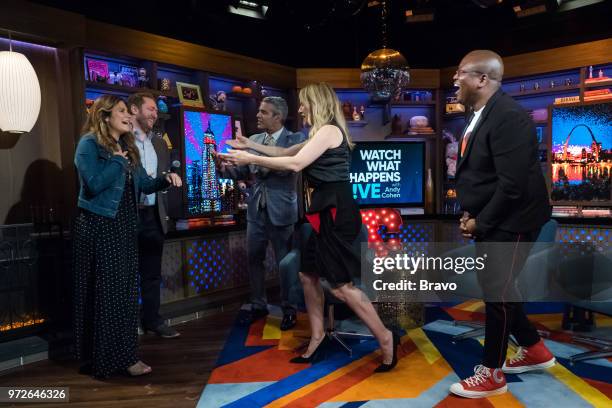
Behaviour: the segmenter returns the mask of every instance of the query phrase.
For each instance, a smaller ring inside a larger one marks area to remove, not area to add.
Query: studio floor
[[[196,406],[206,383],[221,351],[236,315],[236,310],[225,312],[220,312],[176,326],[182,335],[175,339],[163,339],[151,334],[140,336],[140,344],[139,351],[141,359],[152,366],[153,372],[149,375],[135,378],[124,376],[114,377],[106,381],[99,381],[77,373],[79,365],[74,361],[45,361],[28,365],[18,369],[0,373],[0,386],[70,387],[70,404],[15,404],[18,408],[33,407],[101,407],[116,408],[120,407],[133,408],[139,407],[154,408],[170,407],[175,408],[192,408]]]
[[[238,310],[220,312],[177,326],[182,334],[181,338],[166,340],[150,335],[141,336],[141,358],[153,367],[153,374],[139,378],[117,377],[101,382],[77,373],[78,363],[71,361],[47,361],[29,365],[0,375],[0,386],[70,386],[70,407],[196,407],[200,408],[219,407],[440,407],[612,407],[612,362],[608,359],[597,359],[570,365],[567,357],[585,349],[571,342],[571,337],[560,329],[561,316],[557,311],[531,312],[530,317],[540,329],[548,333],[547,344],[560,363],[545,372],[508,376],[509,392],[503,395],[481,400],[467,400],[447,394],[450,384],[471,373],[482,353],[482,339],[472,339],[453,344],[450,337],[467,329],[452,325],[451,319],[482,319],[482,302],[467,302],[456,306],[427,308],[425,326],[404,331],[399,364],[390,374],[372,374],[380,358],[375,340],[352,341],[352,357],[338,347],[331,348],[325,361],[312,365],[297,365],[287,363],[309,334],[306,315],[300,313],[297,327],[287,332],[279,331],[280,311],[274,307],[267,319],[245,328],[235,323]],[[612,329],[612,319],[598,316],[599,332]],[[67,405],[44,404],[47,407]],[[40,406],[19,404],[18,407]]]
[[[472,374],[482,355],[483,338],[471,339],[453,343],[452,336],[470,329],[454,325],[452,320],[482,320],[483,302],[469,301],[452,307],[426,307],[425,326],[404,330],[398,365],[392,372],[376,374],[372,371],[381,362],[377,343],[373,340],[350,342],[354,352],[351,357],[339,347],[331,347],[324,361],[311,365],[289,364],[288,360],[295,355],[295,350],[308,336],[308,323],[305,315],[301,315],[296,328],[287,332],[278,331],[281,312],[271,313],[266,322],[262,321],[247,328],[234,325],[197,407],[316,407],[331,408],[380,407],[530,407],[534,408],[563,407],[612,407],[612,362],[608,359],[595,359],[570,365],[568,358],[585,349],[571,342],[571,335],[561,329],[562,315],[557,304],[530,304],[527,309],[538,329],[546,333],[546,343],[560,363],[547,371],[507,376],[509,392],[488,399],[471,400],[449,395],[448,390],[451,384]],[[612,319],[597,315],[600,332],[609,337]],[[514,353],[516,349],[510,348],[509,355]]]

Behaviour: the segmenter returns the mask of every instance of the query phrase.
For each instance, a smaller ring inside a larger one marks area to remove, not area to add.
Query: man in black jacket
[[[542,226],[549,220],[551,211],[545,182],[537,157],[537,143],[535,127],[525,110],[500,88],[504,69],[502,59],[493,51],[479,50],[468,53],[461,62],[453,78],[458,89],[456,98],[472,112],[460,141],[460,156],[456,172],[458,200],[464,212],[459,225],[463,235],[476,241],[477,253],[487,254],[486,269],[479,271],[478,279],[484,294],[486,317],[484,356],[483,363],[475,367],[475,375],[451,386],[451,392],[468,398],[480,398],[502,393],[507,390],[504,373],[518,373],[551,367],[556,361],[524,313],[522,303],[518,302],[513,283],[523,267],[532,244],[536,240]],[[509,334],[513,334],[521,347],[514,358],[505,361]]]
[[[165,235],[167,231],[167,200],[166,191],[161,191],[150,195],[141,194],[138,198],[139,215],[138,236],[140,285],[142,304],[142,323],[145,331],[150,331],[164,338],[174,338],[180,335],[174,328],[165,325],[159,313],[160,303],[161,268],[162,257]],[[157,105],[153,95],[146,93],[134,93],[128,98],[127,105],[132,115],[132,123],[135,143],[139,151],[141,163],[149,175],[155,177],[169,170],[170,163],[170,156],[166,142],[160,138],[154,136],[151,132],[157,119]],[[177,174],[171,176],[180,179]]]

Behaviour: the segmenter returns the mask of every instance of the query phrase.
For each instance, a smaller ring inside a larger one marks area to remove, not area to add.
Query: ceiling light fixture
[[[228,6],[228,11],[233,14],[254,18],[261,19],[265,19],[269,8],[265,3],[268,2],[257,1],[241,0],[236,1],[232,1]]]
[[[551,11],[555,11],[559,6],[562,0],[521,0],[515,2],[512,8],[515,14],[518,18],[522,18],[544,13]]]
[[[432,22],[434,19],[434,9],[422,9],[416,10],[412,9],[408,9],[405,13],[406,21],[408,23],[413,23]]]
[[[504,1],[502,0],[472,0],[472,2],[481,8],[488,8],[500,4]]]
[[[408,85],[410,78],[409,67],[405,58],[400,52],[393,49],[387,48],[386,24],[387,18],[387,8],[386,1],[382,0],[382,9],[381,16],[382,48],[372,52],[365,58],[361,65],[361,73],[360,77],[363,88],[370,93],[372,100],[376,102],[387,102],[398,94],[402,89]]]

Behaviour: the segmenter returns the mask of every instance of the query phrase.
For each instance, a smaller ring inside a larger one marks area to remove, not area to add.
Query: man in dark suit
[[[244,311],[239,321],[245,325],[264,317],[268,314],[265,290],[265,274],[264,263],[268,241],[272,243],[277,263],[281,261],[289,249],[294,226],[298,219],[296,183],[298,174],[290,171],[277,171],[253,165],[236,167],[219,162],[220,176],[243,180],[254,177],[254,182],[247,210],[247,249],[251,296],[251,311]],[[257,127],[264,132],[249,137],[257,143],[282,147],[289,147],[303,142],[305,138],[302,133],[294,133],[284,128],[284,122],[287,116],[288,110],[285,100],[279,97],[266,97],[261,102],[257,115]],[[280,327],[282,331],[290,329],[296,325],[296,308],[288,302],[289,292],[288,277],[280,275],[280,294],[283,316]]]
[[[551,212],[546,185],[537,157],[537,144],[535,126],[525,110],[500,88],[504,69],[502,59],[493,51],[479,50],[468,53],[461,62],[453,78],[458,89],[457,100],[473,112],[459,142],[460,158],[456,170],[457,198],[464,212],[460,222],[460,229],[465,237],[475,239],[478,255],[487,254],[486,268],[478,273],[478,279],[484,294],[486,317],[484,356],[482,364],[475,367],[475,375],[451,386],[450,391],[463,397],[480,398],[502,393],[507,390],[504,373],[517,373],[546,368],[555,364],[555,360],[526,316],[513,283],[523,267],[532,244],[536,240],[542,226],[549,220]],[[505,361],[509,334],[514,336],[521,347],[514,358]]]
[[[148,195],[142,194],[138,199],[139,216],[138,235],[140,284],[142,304],[142,323],[145,331],[151,331],[164,338],[174,338],[181,334],[164,323],[159,313],[160,303],[161,266],[165,234],[167,233],[167,199],[166,190]],[[157,106],[153,95],[146,93],[137,93],[131,95],[126,102],[132,116],[132,124],[135,137],[135,143],[139,150],[141,163],[149,175],[154,177],[169,171],[170,157],[166,142],[160,138],[152,136],[151,131],[157,119]]]

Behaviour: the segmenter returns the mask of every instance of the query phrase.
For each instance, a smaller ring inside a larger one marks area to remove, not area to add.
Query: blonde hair
[[[334,90],[326,83],[320,83],[316,84],[310,84],[301,89],[299,93],[299,102],[308,109],[309,118],[312,126],[309,133],[310,138],[322,127],[329,124],[339,127],[347,141],[350,149],[353,149],[354,145],[349,134],[340,102]]]
[[[116,142],[111,135],[106,122],[106,119],[110,118],[112,110],[117,104],[124,102],[120,97],[113,95],[104,95],[96,99],[91,107],[87,118],[82,130],[82,135],[90,133],[94,134],[99,145],[112,153],[116,150]],[[140,162],[138,149],[135,144],[135,140],[134,136],[130,131],[120,135],[120,140],[122,139],[127,147],[128,157],[130,159],[132,166],[137,166]]]

